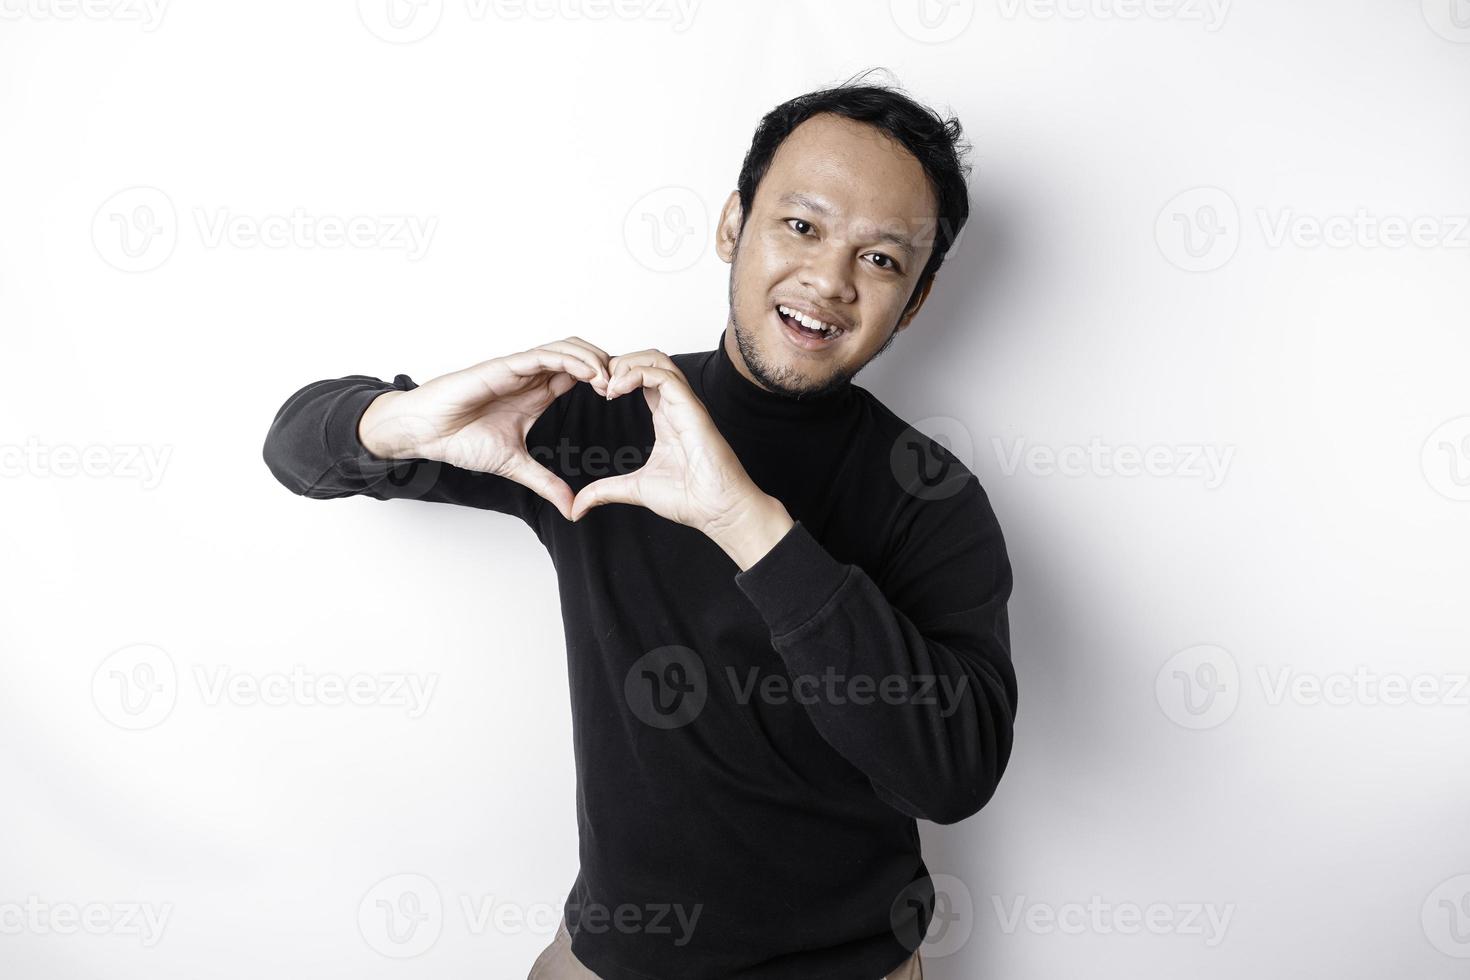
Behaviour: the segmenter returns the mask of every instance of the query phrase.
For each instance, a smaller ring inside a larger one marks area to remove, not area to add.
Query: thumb
[[[571,521],[577,521],[592,508],[603,504],[614,503],[641,504],[634,474],[625,474],[597,480],[586,486],[576,494],[571,506]]]
[[[534,460],[528,453],[518,457],[513,466],[504,473],[507,478],[528,488],[557,508],[561,515],[569,520],[574,496],[569,486],[553,472]]]

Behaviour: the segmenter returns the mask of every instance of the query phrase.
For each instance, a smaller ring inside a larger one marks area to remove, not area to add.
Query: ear
[[[730,193],[724,204],[716,230],[716,251],[720,258],[728,264],[732,262],[736,246],[739,239],[743,218],[739,201],[738,190]]]
[[[901,315],[895,330],[895,334],[908,326],[917,315],[927,299],[937,275],[928,280],[922,289],[914,296],[905,312]]]

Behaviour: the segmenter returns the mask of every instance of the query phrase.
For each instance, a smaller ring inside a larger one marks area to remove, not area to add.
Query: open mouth
[[[773,310],[782,325],[783,331],[796,345],[805,350],[819,350],[830,346],[845,335],[845,331],[835,327],[828,327],[787,307],[778,304]]]

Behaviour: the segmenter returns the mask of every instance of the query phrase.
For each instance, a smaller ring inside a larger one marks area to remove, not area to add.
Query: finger
[[[524,379],[535,378],[544,374],[564,371],[583,381],[600,383],[603,376],[602,368],[588,353],[579,349],[575,352],[540,347],[502,357],[499,362],[513,377]]]
[[[657,349],[649,349],[641,351],[626,353],[613,358],[609,363],[610,372],[614,378],[621,371],[633,366],[642,365],[661,367],[682,375],[682,373],[667,354]]]
[[[661,396],[669,397],[674,404],[686,404],[692,396],[686,378],[679,372],[656,366],[636,364],[628,367],[614,377],[609,386],[609,397],[614,398],[640,387],[651,390]]]
[[[604,360],[596,353],[584,347],[569,341],[555,341],[546,345],[542,345],[540,349],[554,351],[573,357],[592,368],[596,372],[591,378],[585,378],[600,394],[610,376]]]
[[[657,353],[657,350],[651,348],[637,351],[627,352],[611,358],[609,364],[610,368],[614,368],[620,362],[633,360],[646,355]]]
[[[543,349],[556,350],[576,356],[599,369],[599,376],[589,382],[600,394],[604,391],[606,382],[610,379],[609,358],[606,352],[578,337],[572,337],[542,345]]]
[[[570,509],[570,519],[575,522],[591,509],[604,504],[615,503],[640,504],[636,489],[636,482],[632,473],[598,480],[584,487],[575,496]]]
[[[503,474],[509,479],[528,488],[557,508],[561,515],[570,520],[574,495],[568,485],[559,477],[537,462],[528,453],[517,457],[516,462]]]
[[[578,345],[590,351],[597,356],[598,359],[605,367],[610,359],[610,355],[606,351],[586,340],[576,335],[564,339],[564,342]]]
[[[558,398],[579,383],[580,379],[573,375],[565,372],[561,372],[552,377],[548,385],[553,401]]]

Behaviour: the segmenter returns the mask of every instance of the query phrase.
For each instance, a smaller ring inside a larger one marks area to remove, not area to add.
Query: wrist
[[[736,564],[742,572],[751,567],[773,548],[796,523],[781,502],[768,494],[758,491],[741,504],[731,509],[729,516],[705,532]]]
[[[359,442],[368,453],[379,460],[388,460],[410,458],[414,455],[404,443],[403,436],[391,415],[392,401],[406,392],[396,389],[390,389],[384,391],[370,402],[359,418],[356,434]]]

